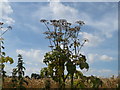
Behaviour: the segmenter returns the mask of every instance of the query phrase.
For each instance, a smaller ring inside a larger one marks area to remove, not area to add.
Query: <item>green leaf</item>
[[[84,82],[80,82],[80,85],[79,83],[78,88],[85,88],[85,86]]]
[[[74,65],[73,64],[71,61],[68,61],[66,65],[66,66],[68,73],[73,74],[74,74],[75,70],[76,70],[76,66]]]
[[[84,63],[80,63],[79,67],[81,68],[79,69],[84,69],[84,68],[88,70],[89,69],[89,65],[85,62]]]
[[[5,52],[2,52],[2,55],[5,56],[6,55]]]
[[[74,88],[86,88],[85,84],[83,83],[85,82],[79,81],[75,81],[74,84]]]
[[[14,63],[14,61],[11,57],[7,56],[6,58],[5,56],[5,62],[8,62],[9,60],[10,64]]]
[[[85,67],[88,71],[89,67],[88,63],[85,63]]]
[[[28,86],[28,82],[25,80],[22,81],[25,82]]]
[[[84,69],[84,63],[80,63],[79,67],[81,68],[79,69]]]
[[[1,66],[0,64],[0,68],[4,68],[5,66],[3,63]]]
[[[76,70],[75,74],[81,77],[83,77],[83,73],[80,71]]]
[[[88,77],[87,77],[89,81],[90,84],[91,82],[92,86],[90,87],[95,88],[99,88],[99,86],[102,86],[102,82],[103,84],[102,80],[99,79],[99,78],[92,76]]]
[[[2,56],[0,60],[0,63],[4,63],[5,62],[5,58]]]
[[[72,62],[76,64],[74,65],[80,65],[81,62],[79,60],[75,60]]]
[[[86,62],[86,57],[83,55],[82,54],[79,58],[79,61],[84,62]],[[82,56],[82,57],[81,58],[81,56]]]
[[[24,71],[22,71],[23,77],[25,75]]]

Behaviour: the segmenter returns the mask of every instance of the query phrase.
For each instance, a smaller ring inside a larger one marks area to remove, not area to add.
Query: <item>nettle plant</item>
[[[12,72],[12,83],[11,85],[14,89],[17,85],[17,77],[16,76],[17,72],[17,68],[14,68]]]
[[[87,62],[86,63],[86,59],[85,55],[81,54],[80,50],[88,40],[86,39],[81,43],[80,44],[79,33],[81,30],[81,25],[82,27],[85,23],[82,21],[76,21],[76,23],[74,24],[69,23],[68,21],[64,19],[56,20],[52,20],[48,21],[48,20],[43,19],[39,21],[43,23],[44,23],[47,28],[47,31],[43,33],[46,34],[46,38],[49,39],[51,51],[45,54],[43,62],[47,65],[48,65],[49,74],[55,81],[59,82],[60,87],[64,88],[65,86],[65,82],[69,74],[71,78],[71,87],[73,87],[73,77],[77,70],[76,67],[79,66],[81,70],[82,69],[89,69],[89,66]],[[67,70],[67,75],[65,75],[65,70]]]
[[[18,55],[18,64],[17,64],[17,68],[14,68],[12,73],[12,82],[13,82],[13,87],[18,87],[18,88],[26,88],[22,85],[25,83],[28,85],[28,82],[24,79],[24,75],[25,75],[24,69],[25,70],[25,67],[23,66],[24,62],[23,61],[22,55],[20,55],[20,54]],[[16,83],[17,85],[15,85]],[[17,79],[16,76],[17,76]],[[18,76],[17,75],[18,75]]]

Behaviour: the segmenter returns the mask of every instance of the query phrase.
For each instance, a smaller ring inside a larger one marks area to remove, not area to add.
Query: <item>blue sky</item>
[[[58,1],[59,2],[13,2],[7,3],[9,2],[4,2],[2,7],[3,11],[3,16],[1,20],[5,22],[6,22],[7,25],[11,25],[13,28],[12,30],[7,32],[4,36],[5,40],[5,45],[6,49],[5,50],[7,55],[13,57],[15,63],[11,65],[7,64],[6,63],[6,68],[7,74],[11,75],[12,69],[12,68],[16,67],[17,61],[17,57],[18,53],[22,54],[25,63],[26,71],[26,75],[30,75],[32,73],[39,73],[40,69],[46,65],[42,62],[45,52],[46,52],[50,51],[49,47],[49,43],[47,39],[45,39],[45,35],[43,33],[46,29],[46,28],[43,24],[38,21],[43,18],[50,20],[51,19],[65,19],[73,23],[77,20],[83,20],[86,24],[81,28],[81,32],[79,34],[82,41],[85,37],[89,39],[89,43],[86,44],[81,51],[81,53],[86,55],[90,68],[88,71],[84,70],[82,72],[86,75],[92,75],[105,77],[109,77],[113,75],[117,75],[118,73],[118,3],[116,2],[62,2]]]

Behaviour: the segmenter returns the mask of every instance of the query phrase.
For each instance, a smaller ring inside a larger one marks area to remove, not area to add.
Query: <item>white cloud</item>
[[[25,57],[30,59],[31,58],[33,62],[34,59],[35,63],[37,61],[38,63],[38,61],[42,63],[42,61],[44,56],[44,52],[41,50],[30,49],[29,51],[18,49],[16,50],[17,54],[22,54],[24,58],[25,55]]]
[[[87,43],[84,45],[89,46],[95,46],[99,45],[103,40],[104,42],[104,39],[96,35],[91,34],[86,32],[80,32],[80,36],[81,34],[83,39],[85,38],[89,40],[89,42],[85,42]]]
[[[74,7],[72,7],[65,5],[61,4],[63,3],[57,2],[53,2],[51,1],[48,5],[40,7],[35,13],[33,16],[36,17],[36,16],[40,19],[44,18],[47,19],[66,19],[71,22],[75,21],[75,19],[76,21],[78,17],[76,16],[79,15],[78,10],[73,8]]]
[[[88,62],[93,63],[98,55],[99,54],[88,54]]]
[[[9,15],[13,13],[13,10],[8,1],[9,0],[3,0],[0,4],[0,13],[1,13],[0,17],[0,21],[2,21],[6,24],[10,25],[14,23],[16,21],[14,19],[9,16]]]
[[[118,2],[120,0],[8,0],[11,2],[47,2],[52,1],[57,2],[61,1],[59,2]],[[1,2],[1,1],[0,0],[0,2]]]
[[[6,76],[7,75],[12,75],[12,72],[13,68],[16,68],[11,65],[5,65]]]
[[[114,59],[113,58],[106,55],[102,55],[101,57],[100,55],[100,60],[106,61],[110,61]]]
[[[88,25],[96,29],[96,31],[99,31],[99,34],[102,35],[103,35],[107,38],[111,38],[112,36],[112,34],[113,32],[118,30],[118,17],[117,19],[118,15],[116,11],[116,13],[108,12],[104,13],[106,14],[101,15],[100,19],[101,18],[100,20],[95,20],[97,19],[92,18],[92,15],[91,17],[89,13],[82,12],[81,16],[86,23],[86,25]]]
[[[25,75],[31,76],[32,73],[35,73],[40,74],[40,68],[36,67],[32,67],[30,68],[29,66],[27,69],[26,67]]]
[[[32,62],[28,61],[30,62],[25,62],[25,64],[23,66],[26,68],[25,72],[25,76],[28,75],[29,77],[32,73],[36,73],[39,74],[42,67],[39,65],[42,65],[38,63],[38,65],[34,62]],[[12,72],[13,68],[17,68],[16,65],[17,67],[17,63],[14,63],[15,65],[6,64],[5,66],[5,70],[7,73],[5,74],[11,76],[12,74]],[[23,59],[24,59],[24,58],[23,57]]]
[[[73,23],[74,22],[77,20],[81,20],[85,21],[86,25],[90,26],[90,27],[94,28],[94,32],[90,34],[91,33],[87,33],[83,32],[82,36],[84,37],[82,38],[89,38],[87,39],[91,42],[87,43],[87,46],[96,46],[98,45],[107,38],[111,38],[113,33],[113,32],[117,31],[118,25],[117,27],[118,23],[118,19],[117,21],[118,17],[117,19],[118,15],[116,11],[116,13],[113,13],[109,11],[105,13],[102,14],[99,18],[100,19],[96,19],[92,17],[95,16],[83,10],[80,11],[79,8],[77,9],[68,5],[65,5],[58,0],[57,2],[52,2],[55,0],[51,1],[49,1],[51,2],[47,5],[41,7],[37,10],[33,16],[38,18],[40,19],[44,18],[49,20],[50,19],[58,19],[63,18]],[[104,11],[105,5],[100,5],[102,6],[98,5],[100,6],[95,8],[99,8],[101,9],[102,7],[102,11]],[[107,7],[108,9],[108,6]]]
[[[24,26],[30,28],[27,30],[31,30],[37,33],[41,33],[43,31],[39,30],[41,29],[39,28],[35,25],[28,23],[30,24],[26,23],[25,22]]]
[[[89,54],[87,55],[88,59],[88,63],[93,63],[97,60],[98,62],[98,60],[103,61],[112,61],[113,59],[113,57],[105,55],[92,54]]]
[[[76,15],[74,16],[78,18],[76,19],[80,19],[84,21],[85,23],[85,25],[87,25],[93,28],[94,28],[95,31],[94,34],[97,35],[101,36],[102,39],[104,35],[106,39],[107,38],[111,38],[113,33],[114,32],[118,30],[118,14],[117,10],[118,11],[116,7],[114,6],[116,5],[117,7],[117,2],[116,4],[112,5],[112,3],[105,3],[101,5],[100,4],[97,8],[95,5],[95,3],[92,3],[92,5],[89,4],[88,5],[93,8],[94,7],[96,7],[97,12],[92,14],[84,11],[85,10],[79,10],[79,12],[75,14],[78,14],[79,16]],[[103,12],[104,10],[105,12],[106,13],[101,13],[101,15],[99,16],[95,16],[98,12],[98,11],[101,12]],[[109,11],[105,11],[106,10],[111,8],[109,7],[112,7],[116,9],[112,9],[115,11],[117,12],[115,12],[111,11],[113,10]],[[77,4],[76,4],[74,5],[79,5]],[[80,8],[76,9],[77,10]],[[92,10],[91,8],[89,9]]]
[[[112,37],[112,33],[116,30],[117,30],[117,27],[118,23],[116,19],[111,20],[112,17],[105,16],[107,17],[103,18],[104,19],[99,22],[95,22],[97,23],[92,27],[98,28],[96,29],[101,30],[102,34],[106,36],[108,38]],[[105,20],[105,18],[106,18],[106,19]]]
[[[117,76],[118,75],[117,70],[115,71],[113,71],[109,69],[103,69],[105,68],[102,69],[90,68],[88,71],[82,70],[83,73],[88,76],[92,76],[91,75],[99,77],[111,77],[113,75]]]
[[[103,70],[98,70],[99,73],[108,73],[112,71],[108,69],[101,69]]]
[[[39,75],[41,68],[45,67],[45,63],[44,65],[43,60],[45,53],[44,55],[45,51],[41,50],[34,49],[26,50],[17,49],[16,52],[17,54],[21,54],[23,57],[23,59],[25,63],[26,71],[25,70],[26,75],[29,75],[30,77],[31,73],[38,73]]]

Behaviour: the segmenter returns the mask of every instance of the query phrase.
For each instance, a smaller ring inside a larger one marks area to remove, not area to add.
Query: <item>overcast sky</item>
[[[58,2],[9,2],[4,2],[2,3],[2,7],[0,7],[0,10],[2,10],[2,16],[1,21],[5,22],[7,25],[11,25],[13,28],[12,30],[8,32],[4,35],[5,41],[5,51],[7,55],[13,57],[15,63],[11,65],[7,64],[5,70],[8,72],[6,73],[11,75],[12,69],[16,67],[17,63],[17,55],[22,53],[25,64],[26,70],[26,75],[30,75],[32,73],[39,73],[40,69],[46,65],[42,62],[46,52],[50,51],[49,47],[49,43],[47,39],[45,39],[45,34],[44,36],[43,32],[46,31],[46,27],[43,24],[38,21],[41,19],[49,19],[47,20],[54,19],[65,19],[73,23],[77,20],[83,20],[85,23],[84,27],[83,25],[79,34],[81,38],[81,40],[85,38],[89,39],[89,43],[87,43],[81,50],[82,54],[86,55],[87,59],[87,63],[88,62],[90,67],[88,71],[84,70],[83,71],[85,75],[93,75],[107,77],[118,74],[118,3],[116,2],[62,2],[58,1]]]

